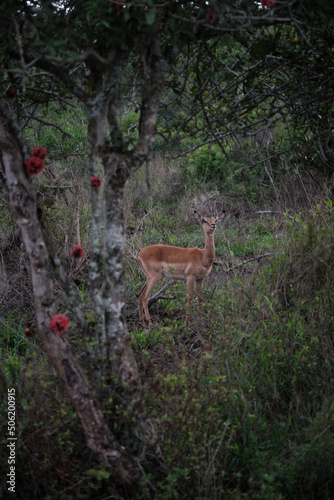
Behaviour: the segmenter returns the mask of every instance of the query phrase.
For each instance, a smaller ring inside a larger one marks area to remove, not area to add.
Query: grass
[[[20,355],[24,354],[28,349],[28,343],[24,333],[26,327],[26,323],[24,319],[15,319],[14,316],[13,311],[11,311],[8,316],[6,321],[1,319],[0,322],[0,344],[1,348],[9,352],[13,355]]]
[[[110,425],[122,442],[137,458],[143,473],[140,498],[171,499],[246,499],[274,500],[288,498],[305,500],[317,498],[330,500],[334,485],[332,465],[334,461],[334,343],[333,339],[334,311],[333,264],[334,218],[332,200],[327,198],[298,213],[275,210],[275,214],[258,215],[258,208],[245,203],[238,218],[232,214],[218,230],[215,237],[217,257],[223,264],[214,268],[204,285],[204,312],[202,322],[198,317],[195,299],[189,327],[185,325],[186,286],[182,282],[169,289],[165,299],[152,306],[153,328],[143,328],[135,318],[129,322],[132,344],[142,376],[144,404],[152,426],[152,439],[133,437],[133,419],[111,386],[101,387],[101,400]],[[13,311],[1,325],[1,358],[0,381],[6,389],[9,383],[16,387],[20,437],[19,458],[22,485],[37,498],[60,498],[62,494],[78,495],[78,484],[95,499],[111,496],[126,497],[126,492],[110,478],[87,451],[80,426],[59,381],[37,342],[24,337],[25,320]],[[128,310],[136,308],[136,293],[145,281],[133,258],[143,246],[156,243],[204,247],[203,229],[195,224],[192,214],[193,207],[208,215],[219,211],[223,196],[214,192],[201,192],[182,185],[182,173],[172,164],[166,171],[160,161],[153,167],[150,196],[144,196],[143,172],[128,183],[125,212],[127,232],[126,245],[126,292]],[[79,334],[72,330],[70,334],[79,356],[81,348]],[[85,276],[84,271],[79,287],[84,305],[86,300]],[[5,423],[6,407],[4,400],[0,405],[1,421]],[[224,199],[226,205],[240,204],[240,200]],[[268,253],[267,257],[255,258]]]
[[[201,498],[238,498],[242,497],[262,499],[329,497],[334,480],[330,464],[334,457],[334,416],[332,372],[333,368],[333,294],[331,269],[333,257],[333,225],[331,204],[325,200],[318,205],[304,212],[293,215],[282,212],[277,218],[232,220],[217,230],[216,247],[218,257],[233,266],[258,255],[269,253],[269,258],[238,267],[235,272],[214,276],[214,270],[206,283],[206,306],[203,322],[200,326],[195,312],[189,329],[172,320],[181,302],[172,299],[163,304],[155,327],[150,330],[134,329],[137,339],[146,338],[145,359],[150,377],[146,380],[146,403],[162,430],[163,440],[159,444],[166,454],[165,466],[168,472],[155,492],[156,498],[193,498],[194,492]],[[200,246],[204,239],[199,229],[187,226],[187,237],[175,227],[175,245],[188,241],[187,246]],[[153,241],[157,233],[167,235],[158,224],[148,232]],[[155,215],[151,214],[151,223],[161,220],[156,206]],[[199,331],[203,342],[199,345],[196,340]],[[183,309],[185,302],[185,291],[183,287]],[[175,433],[179,444],[175,448]]]

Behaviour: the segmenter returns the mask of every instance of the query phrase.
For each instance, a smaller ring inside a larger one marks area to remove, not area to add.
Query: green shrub
[[[195,165],[195,175],[199,180],[215,184],[216,185],[223,185],[228,175],[228,164],[226,156],[220,147],[216,144],[205,145],[201,147],[192,154],[189,161]]]

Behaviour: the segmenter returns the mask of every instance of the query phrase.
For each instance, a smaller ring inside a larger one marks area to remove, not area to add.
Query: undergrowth
[[[264,264],[239,275],[226,276],[207,305],[203,325],[194,320],[191,329],[180,328],[169,318],[148,334],[150,341],[145,347],[151,376],[150,389],[146,392],[147,404],[161,426],[161,447],[166,455],[167,475],[162,490],[156,492],[156,498],[193,498],[194,490],[199,498],[239,498],[240,494],[252,498],[329,498],[334,482],[332,467],[334,456],[334,406],[333,402],[334,378],[333,301],[334,297],[331,268],[334,255],[333,240],[333,214],[330,202],[326,201],[308,211],[282,220],[280,245],[273,245],[271,255]],[[141,350],[140,333],[134,341]],[[201,344],[193,343],[196,337],[201,337]]]
[[[262,210],[244,200],[225,197],[219,191],[200,189],[192,184],[177,164],[164,165],[161,159],[153,164],[150,190],[141,171],[128,182],[125,210],[126,230],[126,290],[130,332],[143,383],[143,401],[152,426],[152,439],[138,448],[132,432],[134,414],[124,407],[110,384],[100,388],[103,410],[114,433],[135,456],[143,473],[142,483],[138,491],[138,498],[175,499],[250,499],[273,500],[288,498],[304,500],[318,498],[330,500],[334,486],[334,376],[334,293],[332,272],[334,255],[334,206],[330,196],[316,199],[302,212],[267,204]],[[9,386],[16,389],[19,484],[14,498],[74,499],[131,498],[122,485],[116,484],[108,472],[100,467],[87,449],[81,427],[57,376],[46,358],[36,335],[26,339],[24,331],[33,314],[27,295],[24,315],[13,304],[2,302],[0,330],[1,340],[0,384],[4,396]],[[152,306],[153,328],[143,328],[134,313],[137,293],[145,280],[133,258],[142,247],[155,243],[204,247],[203,229],[195,224],[193,209],[208,215],[216,215],[224,205],[230,214],[216,232],[216,263],[204,286],[204,315],[199,319],[195,300],[189,325],[185,324],[186,287],[182,282],[169,289],[164,298]],[[62,255],[64,243],[57,236],[61,197],[43,213],[45,230],[52,232],[56,253]],[[7,221],[6,233],[16,259],[11,260],[6,273],[18,276],[24,257]],[[6,396],[0,402],[2,429],[1,453],[3,478],[6,474]],[[87,269],[84,265],[72,278],[78,277],[83,305],[87,307],[85,289]],[[84,348],[79,334],[72,330],[69,334],[78,356]],[[81,233],[85,233],[89,213],[81,206]],[[70,209],[65,210],[67,225],[74,224]],[[7,282],[6,296],[13,297],[13,292]],[[59,300],[63,300],[62,291],[57,289]]]

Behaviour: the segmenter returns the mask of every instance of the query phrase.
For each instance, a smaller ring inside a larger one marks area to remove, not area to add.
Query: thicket
[[[1,153],[11,194],[18,195],[16,177],[27,187],[28,199],[13,208],[23,233],[19,233],[10,211],[5,179],[1,176],[0,277],[0,382],[4,395],[0,402],[2,494],[7,494],[7,388],[15,388],[17,411],[17,492],[11,498],[210,498],[299,499],[330,498],[333,487],[333,192],[332,74],[333,10],[325,0],[293,2],[162,2],[87,2],[67,8],[51,2],[26,3],[4,2],[1,11]],[[185,284],[174,284],[151,309],[155,327],[147,329],[138,323],[136,295],[145,280],[134,259],[141,247],[159,242],[187,247],[203,245],[203,231],[194,224],[193,209],[212,216],[224,207],[229,216],[216,233],[217,260],[205,284],[205,312],[201,321],[194,305],[189,326],[184,322]],[[21,163],[39,143],[48,150],[46,169],[28,184]],[[58,310],[70,317],[71,327],[60,338],[49,331],[49,319]],[[59,261],[69,282],[77,289],[84,317],[78,314],[78,303],[65,293]],[[38,216],[49,250],[34,243],[40,233],[31,202],[35,189]],[[105,176],[104,191],[88,186],[90,176]],[[29,274],[45,277],[35,289],[36,312]],[[75,244],[83,245],[84,256],[75,260],[69,255]],[[126,268],[125,295],[121,278],[124,263]],[[152,151],[159,109],[158,138]],[[123,259],[123,204],[124,208],[125,263]],[[33,221],[31,234],[26,231],[27,220]],[[75,378],[85,390],[76,391]],[[126,451],[113,461],[121,447]],[[148,159],[146,170],[138,167]],[[107,194],[100,205],[102,191]]]
[[[152,438],[145,444],[145,454],[135,448],[131,424],[134,414],[127,409],[106,380],[98,390],[109,398],[103,409],[115,433],[136,456],[144,474],[139,497],[144,498],[241,498],[268,499],[289,498],[330,498],[334,485],[332,465],[334,460],[333,311],[334,206],[331,193],[308,188],[307,180],[290,170],[283,179],[265,183],[265,170],[242,193],[237,175],[227,191],[209,180],[204,183],[192,157],[177,163],[157,155],[150,161],[150,186],[144,171],[139,171],[127,184],[125,211],[127,311],[133,348],[141,371],[144,404],[150,419],[147,424]],[[20,486],[13,498],[80,498],[133,497],[119,484],[115,484],[108,471],[102,469],[89,452],[77,417],[34,332],[33,302],[24,252],[8,209],[8,201],[3,193],[1,200],[2,287],[1,306],[1,384],[4,392],[9,385],[15,387],[17,396],[18,434],[17,454]],[[205,306],[203,322],[199,320],[194,304],[191,325],[186,327],[184,319],[186,292],[184,284],[176,284],[151,310],[156,325],[148,331],[139,325],[136,313],[136,295],[145,280],[133,258],[143,246],[159,242],[184,246],[203,246],[203,235],[193,218],[193,209],[209,214],[217,212],[224,205],[231,215],[216,234],[217,262],[205,285]],[[85,179],[71,176],[71,163],[78,161],[74,154],[61,162],[55,155],[36,185],[42,224],[54,251],[64,262],[79,290],[88,322],[94,327],[94,319],[87,297],[89,211]],[[73,325],[67,334],[78,356],[84,357],[92,336],[82,337]],[[75,265],[68,252],[79,238],[85,251],[85,257]],[[6,404],[1,402],[2,437],[6,435]],[[6,447],[3,437],[1,445],[2,473],[6,471]],[[66,299],[59,284],[56,296],[66,313]],[[53,146],[47,142],[48,132],[44,128],[43,145]],[[78,120],[72,133],[80,135]],[[31,337],[24,333],[29,321]],[[254,200],[247,195],[253,190]]]

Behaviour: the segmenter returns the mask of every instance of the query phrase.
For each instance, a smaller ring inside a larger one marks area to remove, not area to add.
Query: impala
[[[141,250],[137,256],[137,261],[140,267],[148,279],[138,294],[139,319],[141,323],[144,323],[144,313],[149,325],[153,325],[151,319],[148,308],[148,302],[149,294],[160,279],[164,277],[169,278],[186,280],[187,284],[187,299],[186,322],[188,322],[195,282],[197,292],[200,314],[202,313],[203,291],[203,280],[211,271],[215,256],[214,236],[217,222],[223,219],[225,215],[224,211],[216,217],[204,217],[195,211],[195,217],[203,226],[205,234],[205,245],[204,249],[194,248],[184,248],[160,244],[149,246]]]

